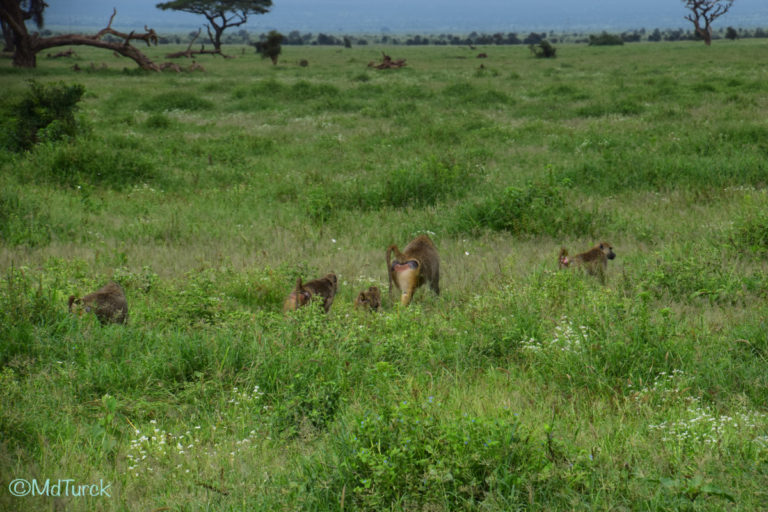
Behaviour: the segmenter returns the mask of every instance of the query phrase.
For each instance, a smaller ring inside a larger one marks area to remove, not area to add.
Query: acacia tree
[[[701,36],[707,46],[711,46],[712,32],[711,23],[716,19],[728,12],[732,5],[734,0],[682,0],[686,8],[692,12],[684,17],[684,18],[692,22],[694,25],[696,33]]]
[[[272,5],[272,0],[175,0],[158,4],[155,7],[165,10],[173,10],[203,15],[210,22],[206,26],[210,40],[219,53],[221,49],[221,35],[226,28],[239,26],[247,22],[248,14],[265,14]]]
[[[43,0],[16,0],[14,3],[18,5],[18,10],[20,15],[24,21],[31,19],[38,28],[42,28],[44,23],[43,12],[47,5]],[[2,31],[5,44],[4,51],[14,52],[15,47],[15,39],[17,36],[11,25],[0,12],[0,27]]]
[[[141,68],[149,70],[160,71],[159,67],[137,49],[130,44],[130,40],[144,40],[148,45],[159,42],[155,30],[145,27],[145,33],[137,34],[133,31],[128,34],[123,33],[110,28],[116,13],[115,9],[107,26],[94,35],[72,34],[66,34],[49,37],[40,37],[38,33],[29,34],[25,22],[25,12],[22,8],[22,3],[17,0],[0,0],[0,19],[7,23],[14,35],[14,45],[13,66],[32,68],[36,67],[36,54],[41,51],[53,47],[75,45],[87,45],[112,50],[135,61]],[[121,38],[122,42],[103,41],[102,37],[108,34]]]
[[[272,29],[267,36],[266,40],[255,43],[256,51],[264,58],[269,57],[272,61],[273,65],[277,65],[279,56],[282,50],[282,43],[284,39],[284,35]]]

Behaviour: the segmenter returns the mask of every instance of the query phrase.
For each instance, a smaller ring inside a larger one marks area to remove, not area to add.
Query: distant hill
[[[683,18],[686,12],[681,0],[591,0],[578,2],[573,0],[473,0],[274,0],[272,11],[265,15],[253,16],[243,28],[253,31],[267,30],[344,33],[424,33],[485,31],[520,32],[528,30],[586,31],[690,27],[690,23]],[[175,31],[191,30],[203,25],[206,20],[201,16],[156,9],[157,0],[69,0],[61,1],[51,0],[46,13],[46,25],[51,28],[76,30],[87,27],[103,27],[111,14],[112,5],[118,9],[114,27],[124,29],[140,28],[147,24],[158,30]],[[716,22],[717,26],[768,27],[768,0],[736,0],[730,12]]]

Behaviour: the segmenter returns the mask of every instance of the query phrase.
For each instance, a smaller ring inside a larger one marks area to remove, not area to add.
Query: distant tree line
[[[281,45],[324,45],[348,47],[372,44],[403,45],[451,45],[462,46],[485,45],[537,45],[545,40],[551,43],[581,43],[593,45],[621,44],[647,41],[651,42],[670,41],[700,40],[700,36],[693,30],[685,30],[681,28],[649,31],[643,28],[619,33],[610,33],[590,34],[575,32],[566,33],[548,32],[520,34],[514,32],[502,33],[474,33],[458,35],[448,33],[423,35],[335,35],[323,33],[302,33],[298,31],[292,31],[285,35]],[[728,27],[713,32],[712,39],[768,38],[768,29],[759,28],[749,29]],[[227,33],[222,36],[222,44],[245,44],[254,45],[267,39],[268,33],[256,34],[242,29],[235,32]],[[187,34],[167,34],[159,37],[159,44],[187,44],[198,32],[192,31]],[[47,29],[40,32],[42,36],[49,37],[57,34]],[[120,40],[107,35],[104,40]]]
[[[323,33],[302,33],[298,31],[292,31],[285,36],[282,45],[308,45],[357,46],[369,44],[408,45],[454,45],[459,46],[482,45],[535,45],[545,40],[554,43],[618,44],[646,41],[650,42],[671,41],[700,40],[700,36],[694,30],[676,29],[655,29],[651,31],[642,28],[613,34],[605,32],[600,34],[543,32],[531,32],[524,34],[513,32],[480,33],[476,32],[460,35],[447,33],[423,35],[394,35],[390,34],[372,35],[334,35]],[[728,27],[713,31],[712,39],[761,38],[768,38],[768,29],[759,28],[749,29]],[[230,44],[254,43],[266,39],[267,34],[252,34],[240,29],[238,33],[225,36],[224,41]]]

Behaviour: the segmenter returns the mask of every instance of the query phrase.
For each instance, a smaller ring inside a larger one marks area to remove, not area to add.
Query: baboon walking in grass
[[[389,293],[392,294],[392,283],[402,292],[401,303],[406,306],[410,303],[417,288],[428,282],[435,294],[439,295],[440,262],[438,252],[432,240],[426,235],[420,235],[408,244],[402,253],[394,243],[386,250],[386,258],[389,281]],[[394,252],[395,260],[389,259]]]
[[[303,284],[301,277],[297,278],[297,282],[293,290],[285,301],[283,309],[285,312],[290,311],[294,311],[300,307],[305,305],[315,298],[323,298],[323,306],[326,313],[328,312],[334,300],[337,290],[338,284],[338,280],[335,273],[330,273],[323,277]]]
[[[587,251],[578,254],[569,259],[567,248],[562,247],[559,254],[558,263],[559,268],[565,268],[576,267],[581,268],[586,271],[589,275],[595,275],[599,277],[601,281],[604,281],[608,260],[613,260],[616,256],[611,245],[606,242],[601,242]]]
[[[127,302],[122,288],[116,282],[111,282],[98,290],[79,299],[73,295],[68,298],[69,312],[79,315],[93,312],[97,317],[102,325],[109,323],[116,323],[123,324],[127,321],[128,311]]]

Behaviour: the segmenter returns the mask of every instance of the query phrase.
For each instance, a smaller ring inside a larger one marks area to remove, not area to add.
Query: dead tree
[[[117,31],[110,26],[116,14],[115,8],[107,26],[94,35],[72,34],[67,34],[44,38],[35,33],[30,35],[25,25],[23,15],[18,3],[13,0],[0,0],[0,16],[12,29],[15,35],[15,49],[13,59],[14,66],[32,68],[36,67],[36,54],[51,47],[86,45],[112,50],[135,61],[142,69],[155,71],[159,71],[159,67],[151,60],[136,48],[129,43],[133,40],[142,40],[149,46],[153,44],[157,45],[158,39],[156,32],[145,25],[144,32],[137,34],[134,30],[127,34]],[[123,39],[123,42],[111,42],[100,39],[108,34]]]
[[[201,33],[201,29],[200,28],[196,34],[193,37],[186,49],[187,50],[171,53],[166,55],[165,58],[180,58],[182,57],[191,58],[195,55],[209,54],[216,55],[220,55],[225,58],[232,58],[231,56],[225,55],[222,53],[220,49],[206,50],[204,45],[201,45],[200,50],[191,50],[192,46]]]
[[[711,24],[714,20],[727,13],[733,4],[733,0],[683,0],[685,7],[692,12],[684,17],[693,23],[697,34],[702,38],[707,46],[711,46],[712,32]]]
[[[386,69],[397,69],[406,66],[406,59],[402,59],[394,60],[388,55],[382,53],[382,60],[379,64],[373,61],[369,62],[368,67],[370,67],[381,70]]]

